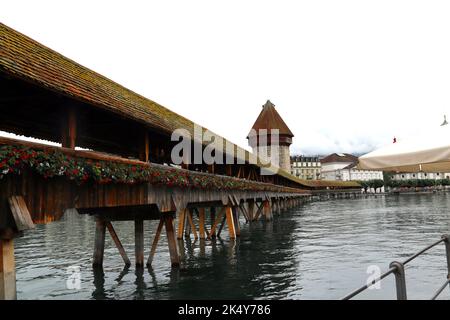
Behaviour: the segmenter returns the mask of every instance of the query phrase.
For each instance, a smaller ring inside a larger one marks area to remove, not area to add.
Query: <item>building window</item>
[[[401,174],[401,178],[404,178],[406,176],[402,175]]]
[[[435,174],[438,176],[441,174],[439,173]]]
[[[413,174],[412,176],[414,179],[415,175],[415,174]]]

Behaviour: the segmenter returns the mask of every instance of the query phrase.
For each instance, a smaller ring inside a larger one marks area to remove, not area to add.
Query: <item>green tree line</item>
[[[432,179],[421,179],[399,180],[392,180],[393,174],[391,173],[384,173],[384,180],[379,179],[366,181],[358,181],[366,192],[370,187],[375,189],[383,187],[382,186],[394,188],[397,187],[425,187],[442,186],[446,186],[450,185],[450,179],[440,179],[436,180]]]

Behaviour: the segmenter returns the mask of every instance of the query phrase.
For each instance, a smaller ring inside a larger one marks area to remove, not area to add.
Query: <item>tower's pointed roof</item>
[[[252,128],[258,132],[260,128],[261,129],[267,129],[269,133],[271,129],[278,129],[280,135],[286,135],[291,137],[295,136],[293,134],[279,114],[276,110],[274,104],[270,100],[266,100],[268,101],[263,105],[263,108]]]

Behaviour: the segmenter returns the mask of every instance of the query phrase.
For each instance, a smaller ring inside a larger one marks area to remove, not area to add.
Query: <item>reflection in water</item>
[[[178,242],[182,263],[181,269],[171,269],[166,237],[162,236],[151,269],[137,269],[133,266],[124,268],[123,262],[111,239],[107,238],[103,271],[91,268],[94,237],[94,221],[91,217],[68,213],[62,221],[40,226],[16,241],[17,280],[19,299],[258,299],[338,299],[366,282],[368,275],[365,270],[371,265],[377,265],[383,270],[387,269],[390,261],[403,259],[434,241],[450,230],[450,195],[407,195],[361,199],[345,199],[310,203],[274,218],[273,222],[242,223],[241,237],[233,241],[228,240],[228,230],[223,230],[222,237],[211,241],[186,239]],[[442,284],[447,273],[443,246],[436,248],[406,267],[408,294],[410,298],[427,299]],[[134,227],[132,222],[117,222],[114,226],[128,254],[134,253]],[[381,289],[367,291],[360,298],[395,298],[394,279],[390,277],[382,281]],[[81,270],[81,290],[71,290],[66,287],[67,267],[79,266]],[[146,257],[159,221],[147,221],[145,225]]]
[[[95,268],[93,271],[94,279],[93,284],[94,282],[95,289],[92,294],[92,297],[97,300],[102,300],[107,299],[107,298],[104,286],[105,282],[105,275],[103,269],[99,268]]]

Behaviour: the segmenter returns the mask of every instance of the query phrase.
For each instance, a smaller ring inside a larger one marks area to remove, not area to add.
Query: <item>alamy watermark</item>
[[[371,265],[367,267],[366,273],[370,275],[369,276],[366,283],[368,287],[369,290],[377,289],[377,290],[381,289],[381,281],[379,281],[379,280],[381,276],[381,269],[379,266],[375,265]]]
[[[66,288],[70,290],[80,290],[81,288],[81,270],[80,266],[69,266],[66,270],[67,279],[66,282]]]
[[[217,164],[244,164],[247,162],[251,164],[256,164],[262,167],[261,174],[268,175],[272,175],[277,173],[273,169],[279,167],[279,130],[275,129],[267,130],[268,129],[251,130],[248,137],[250,146],[254,149],[256,155],[247,157],[245,150],[236,146],[222,137],[198,125],[194,125],[193,137],[187,129],[182,128],[174,130],[171,137],[171,141],[179,142],[172,148],[171,155],[171,160],[175,165],[204,164],[210,165]]]

